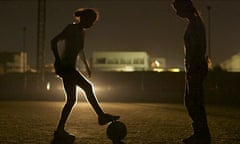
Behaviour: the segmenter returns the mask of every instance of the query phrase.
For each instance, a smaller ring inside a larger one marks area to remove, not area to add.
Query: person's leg
[[[103,125],[111,121],[113,121],[119,119],[119,116],[114,116],[109,114],[105,114],[102,109],[101,106],[100,106],[96,96],[95,95],[93,85],[83,76],[78,72],[76,71],[74,75],[75,75],[77,82],[76,80],[77,85],[79,85],[84,91],[86,95],[87,99],[91,105],[98,116],[99,120],[99,124],[102,125]]]
[[[76,82],[76,83],[79,87],[83,89],[86,95],[86,97],[89,103],[90,103],[97,115],[102,115],[104,113],[95,95],[93,87],[91,83],[83,77],[80,73],[76,71],[74,75],[75,75],[77,81]]]
[[[62,111],[61,117],[59,123],[58,122],[57,132],[62,133],[66,133],[64,129],[67,119],[73,107],[76,102],[76,86],[71,80],[63,78],[63,81],[66,95],[67,99]]]
[[[203,139],[204,142],[205,140],[208,144],[208,141],[210,141],[210,133],[208,127],[207,120],[204,103],[203,83],[204,77],[201,73],[195,73],[188,77],[187,82],[187,95],[185,95],[185,104],[189,115],[193,122],[192,126],[194,132],[193,137],[191,137],[185,140],[185,142],[186,144],[186,141],[191,141],[196,140],[198,141]]]
[[[201,93],[202,87],[200,85],[198,80],[196,76],[193,75],[192,77],[191,75],[191,79],[188,79],[188,95],[186,95],[185,100],[185,104],[188,111],[189,116],[190,116],[194,123],[195,122],[200,121],[200,120],[202,116],[205,111],[201,110],[203,109],[203,99],[201,95]]]

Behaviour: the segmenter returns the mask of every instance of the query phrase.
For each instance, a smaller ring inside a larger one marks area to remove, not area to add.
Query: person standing
[[[54,66],[56,74],[63,80],[64,87],[67,99],[62,111],[61,117],[58,124],[57,128],[54,134],[54,137],[59,138],[65,138],[70,137],[74,138],[74,136],[65,131],[65,124],[70,113],[73,107],[76,102],[76,85],[83,89],[89,102],[95,111],[98,117],[98,121],[99,125],[104,125],[112,121],[114,121],[120,118],[119,116],[115,116],[110,114],[104,113],[101,107],[98,102],[94,92],[93,86],[90,81],[86,79],[84,75],[76,70],[76,63],[78,55],[79,55],[85,66],[89,77],[91,76],[91,72],[89,67],[83,50],[84,46],[84,37],[85,31],[91,27],[98,19],[98,12],[94,9],[86,8],[78,9],[74,14],[74,18],[78,21],[75,23],[67,25],[65,29],[59,34],[51,40],[51,46],[53,53],[55,57],[55,61]]]
[[[185,93],[184,100],[186,108],[191,119],[192,119],[193,135],[183,140],[184,143],[189,144],[211,144],[211,138],[209,129],[207,119],[204,102],[204,91],[203,84],[204,80],[207,75],[208,71],[208,59],[206,55],[206,40],[205,27],[203,22],[199,14],[193,4],[191,0],[174,0],[173,5],[172,5],[176,12],[176,14],[180,17],[188,20],[188,25],[184,35],[184,43],[185,47],[184,50],[185,60],[184,58],[186,75],[185,76]]]

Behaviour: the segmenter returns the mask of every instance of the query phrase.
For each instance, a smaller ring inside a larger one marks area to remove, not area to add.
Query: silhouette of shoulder
[[[62,32],[62,33],[66,38],[70,38],[74,36],[74,35],[77,31],[78,29],[79,31],[79,26],[76,24],[68,24],[64,29]]]

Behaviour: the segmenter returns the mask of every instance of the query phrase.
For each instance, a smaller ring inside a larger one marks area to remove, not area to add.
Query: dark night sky
[[[72,12],[78,8],[83,7],[92,7],[97,8],[100,12],[100,21],[95,24],[87,33],[85,47],[86,56],[90,58],[93,51],[115,51],[136,50],[147,51],[151,56],[158,57],[166,57],[168,66],[183,66],[183,35],[187,22],[177,17],[171,7],[172,0],[47,0],[46,23],[46,63],[50,63],[54,60],[51,52],[49,43],[52,38],[61,31],[67,24],[72,22]],[[0,16],[1,20],[0,27],[0,51],[19,51],[23,49],[23,27],[27,27],[27,42],[26,46],[29,57],[28,63],[35,68],[36,63],[37,21],[37,0],[0,0]],[[234,54],[240,51],[240,11],[239,7],[240,1],[236,0],[194,0],[195,5],[201,13],[205,21],[207,28],[208,18],[206,6],[210,5],[212,7],[211,14],[211,39],[212,57],[214,64],[219,63],[227,59]]]

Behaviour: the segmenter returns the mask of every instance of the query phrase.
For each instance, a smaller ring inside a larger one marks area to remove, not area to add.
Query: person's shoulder
[[[74,23],[70,24],[67,25],[68,28],[74,30],[78,30],[82,28],[78,25],[80,24]]]
[[[77,30],[77,25],[75,24],[68,24],[64,29],[65,34],[66,33],[70,33],[73,32]]]
[[[69,24],[64,28],[67,29],[72,29],[76,27],[75,24]]]

